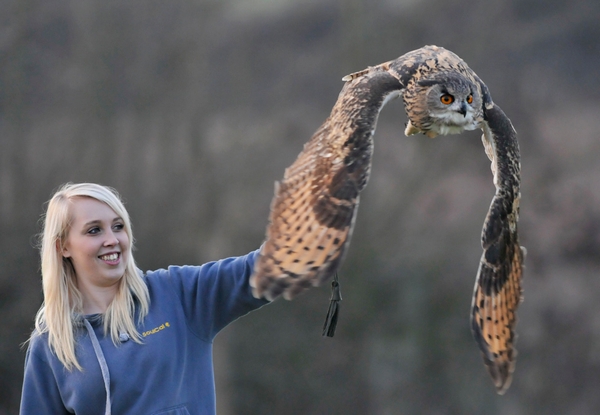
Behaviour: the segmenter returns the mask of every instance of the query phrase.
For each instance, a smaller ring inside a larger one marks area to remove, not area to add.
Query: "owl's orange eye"
[[[440,101],[444,104],[447,105],[451,104],[454,100],[454,98],[452,95],[448,94],[445,94],[440,97]]]
[[[473,102],[473,98],[472,94],[468,96],[466,100],[467,103],[470,104]]]

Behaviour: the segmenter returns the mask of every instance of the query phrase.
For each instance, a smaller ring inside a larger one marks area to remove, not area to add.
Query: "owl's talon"
[[[406,123],[405,135],[408,136],[416,134],[421,133],[421,130],[413,125],[410,120],[409,120],[407,124]]]

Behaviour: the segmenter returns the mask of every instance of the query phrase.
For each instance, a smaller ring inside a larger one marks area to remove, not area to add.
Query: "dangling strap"
[[[99,343],[96,335],[91,325],[87,319],[83,319],[92,342],[93,348],[100,366],[102,375],[104,382],[106,393],[106,404],[105,415],[111,415],[111,409],[110,386],[110,377],[108,367],[103,353]]]
[[[340,304],[339,304],[342,299],[340,289],[337,272],[334,276],[332,283],[332,291],[329,308],[323,328],[322,336],[332,337],[334,336],[338,318]]]

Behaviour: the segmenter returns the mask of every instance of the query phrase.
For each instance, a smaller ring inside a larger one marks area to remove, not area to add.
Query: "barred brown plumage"
[[[434,46],[425,46],[391,61],[345,76],[346,82],[330,115],[305,146],[294,163],[286,170],[282,181],[276,185],[266,238],[256,262],[251,282],[255,296],[272,300],[280,296],[290,299],[312,286],[316,286],[334,275],[350,242],[361,190],[366,186],[370,173],[373,145],[372,138],[381,108],[392,98],[402,96],[408,118],[405,135],[420,133],[432,137],[481,128],[485,151],[492,163],[493,180],[496,191],[484,224],[482,235],[483,252],[476,280],[471,313],[471,328],[498,392],[503,394],[510,385],[516,357],[515,340],[516,310],[521,299],[521,285],[524,250],[519,244],[517,230],[520,194],[520,156],[516,133],[509,119],[493,101],[487,87],[462,59],[448,50]]]

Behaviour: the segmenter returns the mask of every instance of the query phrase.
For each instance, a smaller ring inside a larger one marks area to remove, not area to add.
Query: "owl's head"
[[[444,73],[431,78],[421,80],[417,82],[426,108],[430,124],[428,130],[434,133],[443,135],[460,133],[465,130],[472,130],[478,128],[482,118],[482,98],[479,88],[468,79],[456,73]]]

